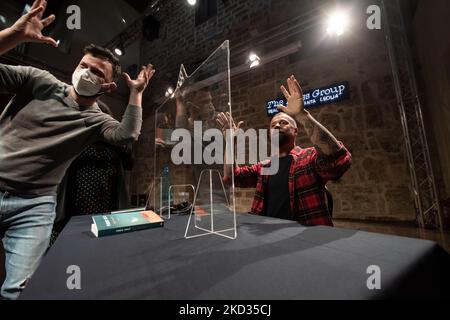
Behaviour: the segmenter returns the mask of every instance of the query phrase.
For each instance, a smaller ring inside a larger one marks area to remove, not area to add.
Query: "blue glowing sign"
[[[335,103],[349,98],[349,87],[348,82],[344,82],[335,84],[305,92],[303,93],[305,108],[309,108],[322,105]],[[274,100],[268,101],[266,107],[268,116],[272,117],[280,112],[277,108],[278,105],[288,106],[286,105],[288,104],[286,99],[278,99]]]
[[[274,116],[280,112],[277,108],[278,104],[279,105],[287,106],[287,100],[285,99],[278,99],[276,100],[272,100],[267,102],[266,109],[267,107],[267,113],[269,117],[273,117]]]

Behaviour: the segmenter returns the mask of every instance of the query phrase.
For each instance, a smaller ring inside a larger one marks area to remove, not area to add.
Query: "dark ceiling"
[[[125,0],[125,2],[129,4],[131,6],[137,11],[139,12],[143,12],[147,7],[150,4],[151,0]]]

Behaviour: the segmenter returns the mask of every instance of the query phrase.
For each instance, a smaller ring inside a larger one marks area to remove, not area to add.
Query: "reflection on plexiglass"
[[[189,214],[189,220],[184,237],[189,238],[213,234],[233,239],[237,238],[236,229],[236,220],[234,198],[234,178],[230,186],[225,186],[222,181],[223,173],[223,159],[224,149],[218,154],[213,154],[212,158],[221,159],[221,161],[211,161],[211,146],[215,138],[208,138],[211,134],[215,137],[221,132],[216,120],[217,116],[220,112],[232,112],[230,97],[229,43],[226,41],[207,58],[189,77],[181,65],[177,87],[174,92],[155,112],[154,187],[149,199],[153,199],[151,207],[159,214],[164,215],[165,208],[175,208],[180,205],[180,201],[186,202],[173,194],[171,186],[193,185],[196,189]],[[221,141],[224,147],[225,141]]]

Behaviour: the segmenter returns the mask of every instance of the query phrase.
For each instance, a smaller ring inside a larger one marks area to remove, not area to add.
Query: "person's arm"
[[[293,117],[297,122],[303,126],[307,135],[314,146],[316,151],[313,155],[313,162],[319,175],[326,181],[331,180],[335,180],[341,177],[344,172],[351,166],[351,155],[341,142],[336,139],[334,135],[321,124],[307,111],[304,108],[303,92],[298,82],[293,75],[287,80],[289,91],[282,85],[281,89],[288,102],[288,107],[280,106],[277,108]]]
[[[155,70],[151,64],[143,66],[141,71],[136,80],[132,80],[128,74],[124,73],[124,78],[130,90],[129,103],[122,120],[120,123],[115,120],[111,117],[103,123],[101,134],[106,141],[115,144],[125,144],[136,141],[140,134],[142,123],[142,103],[143,93],[147,87],[149,82],[155,73]]]
[[[47,3],[43,0],[35,0],[30,11],[30,12],[23,16],[14,23],[14,25],[4,30],[0,31],[0,56],[20,44],[26,42],[35,42],[48,43],[56,47],[57,45],[54,39],[42,35],[42,29],[51,24],[55,18],[54,14],[42,20],[42,17]],[[41,96],[45,95],[48,88],[47,84],[51,85],[53,81],[45,71],[29,67],[17,66],[11,66],[0,64],[0,92],[5,93],[15,94],[19,91],[25,91],[37,96]],[[30,79],[48,79],[50,81],[30,81]]]
[[[30,67],[18,66],[11,66],[3,64],[0,64],[0,93],[11,94],[16,94],[20,91],[23,91],[31,86],[27,85],[33,74],[37,74],[37,70]]]
[[[57,47],[57,43],[53,38],[44,36],[41,31],[55,20],[55,16],[51,15],[44,19],[42,18],[47,4],[46,0],[35,0],[30,11],[15,22],[13,26],[0,31],[0,55],[4,54],[18,45],[25,42],[29,42],[46,43]]]
[[[231,159],[231,150],[235,151],[234,138],[236,133],[244,123],[242,121],[238,123],[238,125],[235,124],[234,120],[228,112],[226,113],[218,113],[216,120],[220,127],[224,138],[226,142],[226,147],[224,159],[224,176],[223,178],[224,182],[229,183],[233,174],[236,162],[235,159]],[[234,151],[233,154],[237,154]]]
[[[20,94],[23,96],[27,96],[42,100],[48,99],[61,82],[48,72],[47,71],[27,66],[13,66],[2,64],[0,62],[0,93],[11,94]]]
[[[289,91],[283,86],[280,87],[288,102],[288,107],[278,106],[279,109],[293,117],[297,122],[303,126],[307,135],[312,143],[319,153],[326,155],[332,155],[341,149],[341,146],[336,138],[307,111],[304,108],[303,92],[298,82],[293,75],[287,81]]]
[[[319,153],[325,155],[330,155],[334,154],[339,151],[342,147],[339,142],[329,130],[328,130],[315,119],[313,117],[310,113],[306,111],[303,115],[303,113],[295,117],[296,121],[301,124],[304,128],[307,135],[314,146]]]
[[[230,157],[231,155],[231,148],[235,148],[234,143],[236,133],[244,123],[243,121],[239,122],[237,126],[228,111],[227,113],[219,113],[216,120],[221,129],[226,141],[226,148],[224,162],[224,175],[223,179],[224,183],[228,185],[231,184],[233,174],[235,178],[235,184],[237,187],[248,188],[256,186],[259,174],[261,170],[261,166],[259,163],[251,166],[243,166],[241,167],[237,165],[236,161],[231,161]],[[231,135],[232,139],[227,135]],[[236,155],[236,151],[232,154]],[[231,123],[231,129],[229,128]],[[232,143],[232,145],[228,144]]]
[[[190,126],[190,122],[187,109],[184,98],[179,90],[178,89],[175,93],[176,97],[176,108],[175,127],[177,128],[181,128],[188,129]]]

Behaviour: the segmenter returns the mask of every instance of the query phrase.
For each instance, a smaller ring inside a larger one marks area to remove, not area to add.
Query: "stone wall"
[[[432,5],[426,1],[419,1],[414,21],[413,37],[415,42],[419,68],[418,76],[423,89],[421,93],[425,120],[431,151],[431,156],[441,200],[450,199],[450,148],[448,141],[450,134],[450,128],[449,124],[450,118],[450,38],[449,34],[450,24],[448,17],[450,13],[450,2],[443,0],[435,0]]]
[[[317,12],[310,11],[327,1],[254,0],[246,1],[218,1],[218,15],[195,28],[193,8],[185,6],[184,1],[169,1],[168,12],[160,12],[158,17],[161,21],[161,38],[150,43],[143,40],[141,56],[155,64],[159,72],[152,84],[152,96],[148,97],[143,132],[136,150],[137,161],[133,175],[133,190],[137,193],[144,193],[152,180],[154,128],[154,119],[152,115],[167,87],[176,83],[179,66],[184,63],[189,73],[218,46],[225,40],[230,40],[232,68],[243,64],[250,50],[255,50],[263,57],[276,49],[301,40],[302,46],[299,51],[235,76],[231,79],[233,114],[237,121],[245,121],[245,128],[267,128],[269,121],[265,109],[265,102],[279,96],[279,87],[290,74],[295,74],[300,81],[305,91],[343,81],[348,81],[351,89],[349,100],[334,104],[310,109],[311,114],[335,134],[353,154],[353,166],[339,182],[328,184],[335,201],[335,217],[342,218],[384,220],[414,220],[414,211],[409,187],[410,181],[407,167],[400,123],[383,33],[379,31],[370,31],[365,28],[365,8],[371,3],[364,1],[349,2],[359,19],[353,19],[352,31],[338,40],[325,38],[321,24],[311,22],[312,28],[305,28],[300,20],[299,32],[286,37],[282,29],[290,29],[300,18],[306,20],[317,16]],[[254,189],[237,189],[237,211],[245,212],[250,209]],[[303,147],[311,146],[301,129],[297,144]],[[270,42],[263,40],[271,38]]]

